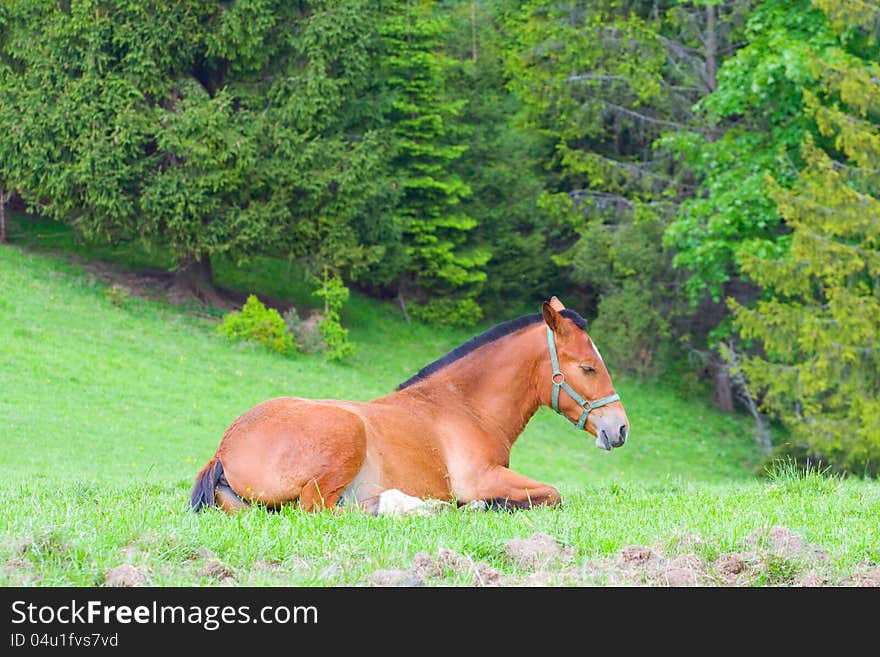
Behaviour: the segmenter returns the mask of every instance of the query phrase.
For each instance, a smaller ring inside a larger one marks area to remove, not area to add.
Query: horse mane
[[[544,321],[541,313],[526,315],[498,324],[470,339],[421,369],[416,374],[397,386],[398,391],[408,387],[424,379],[441,369],[457,361],[481,347],[529,326]],[[579,328],[586,331],[587,323],[585,319],[575,311],[568,309],[563,309],[560,314],[571,321]]]

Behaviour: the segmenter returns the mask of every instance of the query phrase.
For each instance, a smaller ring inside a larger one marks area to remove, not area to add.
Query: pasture
[[[776,468],[768,479],[755,476],[757,461],[748,418],[722,415],[703,400],[678,396],[672,387],[620,378],[608,364],[633,428],[625,447],[605,453],[553,412],[542,408],[513,448],[511,468],[558,487],[566,503],[561,508],[509,513],[446,510],[431,516],[373,517],[357,512],[307,514],[291,507],[275,513],[254,509],[232,518],[213,509],[196,516],[186,504],[194,475],[211,456],[225,428],[239,414],[262,400],[283,395],[366,400],[386,393],[417,370],[476,333],[403,323],[396,308],[354,296],[342,317],[359,349],[354,357],[341,364],[328,363],[319,355],[278,356],[249,345],[230,343],[215,333],[217,318],[190,308],[132,296],[115,298],[102,278],[63,257],[11,247],[0,249],[0,559],[3,585],[78,586],[110,584],[331,586],[396,584],[443,585],[827,585],[880,583],[880,484]],[[228,285],[255,285],[246,272],[218,272]]]

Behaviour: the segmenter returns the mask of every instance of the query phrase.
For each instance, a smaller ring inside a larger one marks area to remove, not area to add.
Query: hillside
[[[396,309],[355,296],[343,317],[359,347],[348,363],[331,365],[318,356],[280,357],[246,345],[229,344],[215,333],[216,316],[138,297],[114,298],[101,278],[64,257],[0,248],[0,464],[0,524],[5,528],[0,547],[0,584],[53,586],[132,585],[180,586],[203,585],[562,585],[630,584],[673,585],[878,584],[877,519],[880,497],[878,484],[781,471],[765,482],[754,477],[755,454],[746,419],[722,415],[698,401],[681,399],[667,386],[616,380],[634,430],[625,448],[603,453],[551,411],[542,410],[530,424],[511,454],[514,469],[558,486],[565,499],[564,507],[510,514],[458,512],[431,517],[377,518],[359,513],[311,515],[289,508],[274,514],[259,509],[231,518],[219,512],[193,515],[187,503],[192,477],[214,450],[223,431],[236,415],[263,399],[284,394],[362,399],[378,396],[471,334],[402,323]]]
[[[319,355],[278,356],[250,346],[229,343],[214,333],[215,319],[171,305],[129,297],[118,307],[107,297],[107,284],[66,259],[7,248],[0,250],[0,367],[3,373],[0,413],[7,418],[0,461],[0,476],[7,481],[39,476],[68,481],[173,482],[190,479],[212,452],[226,427],[239,413],[267,398],[284,395],[366,400],[386,393],[425,364],[467,339],[472,333],[403,323],[396,309],[355,296],[343,319],[358,346],[357,354],[345,364],[328,363]],[[703,403],[681,399],[670,389],[618,378],[616,383],[634,428],[626,449],[603,453],[556,415],[543,409],[532,421],[513,451],[513,467],[569,488],[597,481],[685,479],[706,482],[750,478],[754,457],[749,423],[743,418],[724,416]]]

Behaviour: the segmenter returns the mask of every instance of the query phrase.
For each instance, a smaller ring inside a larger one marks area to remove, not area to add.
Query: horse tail
[[[215,489],[223,476],[223,468],[218,456],[215,455],[202,469],[196,476],[195,481],[190,500],[190,504],[195,512],[200,512],[204,507],[216,506],[215,495]]]

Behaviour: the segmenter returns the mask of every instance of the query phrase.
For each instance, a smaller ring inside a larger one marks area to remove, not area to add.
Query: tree
[[[392,3],[381,29],[384,46],[384,79],[390,102],[387,113],[392,144],[391,173],[400,195],[393,213],[403,235],[407,260],[398,280],[398,296],[404,306],[407,296],[416,300],[412,311],[424,320],[457,324],[472,324],[480,319],[481,311],[475,299],[486,278],[484,266],[492,254],[471,244],[470,235],[478,223],[462,210],[462,200],[470,194],[470,187],[450,167],[466,149],[455,123],[462,103],[448,98],[443,79],[450,63],[441,48],[448,27],[431,2],[406,0]]]
[[[8,103],[0,102],[0,126],[10,126],[10,129],[0,130],[0,244],[7,242],[6,209],[14,188],[17,169],[23,165],[21,153],[15,132],[11,127],[15,122],[14,110]],[[15,25],[14,15],[16,5],[3,5],[0,9],[0,98],[8,98],[10,94],[9,86],[14,84],[14,73],[11,66],[12,61],[11,56],[13,51],[10,25]]]
[[[9,1],[2,10],[2,150],[9,155],[3,173],[16,162],[15,183],[33,210],[70,224],[85,238],[115,241],[140,238],[167,248],[175,256],[178,284],[204,298],[213,297],[211,258],[222,255],[239,262],[259,252],[310,260],[318,288],[324,265],[330,266],[334,276],[353,275],[363,263],[381,259],[385,221],[379,220],[382,149],[376,130],[381,118],[369,103],[376,55],[378,9],[366,1],[339,4],[322,0],[299,3],[265,0],[230,3],[82,0],[73,3]]]
[[[661,236],[693,189],[691,173],[656,145],[665,134],[700,130],[692,105],[714,89],[716,68],[732,48],[744,2],[699,1],[667,3],[613,2],[527,3],[519,14],[512,13],[511,24],[518,36],[518,51],[508,64],[515,90],[524,101],[529,124],[544,136],[549,147],[546,192],[539,205],[549,217],[548,243],[570,286],[578,292],[576,301],[597,319],[594,326],[618,366],[643,374],[662,372],[675,317],[684,313],[676,296],[678,274],[671,267],[671,253],[663,247]]]
[[[822,12],[812,9],[809,0],[763,0],[749,13],[744,36],[748,42],[721,65],[715,88],[698,102],[695,110],[710,130],[674,132],[664,138],[662,146],[689,167],[699,183],[695,194],[683,202],[675,220],[664,235],[668,244],[676,249],[675,265],[688,272],[686,292],[694,304],[708,296],[713,302],[721,304],[741,276],[736,259],[737,250],[757,239],[770,247],[780,234],[780,218],[765,182],[772,172],[780,184],[790,184],[803,164],[797,157],[798,147],[813,124],[803,112],[803,91],[816,83],[811,59],[836,43]]]
[[[177,285],[205,301],[214,301],[211,256],[230,252],[239,258],[263,248],[277,240],[278,230],[271,214],[255,199],[254,174],[257,158],[254,128],[256,122],[249,112],[236,109],[233,96],[223,88],[211,96],[200,82],[186,79],[177,84],[176,100],[161,112],[156,142],[159,165],[145,177],[139,200],[142,216],[139,227],[143,235],[170,248],[178,264]]]
[[[731,301],[737,326],[744,338],[758,341],[761,351],[743,360],[741,367],[751,387],[763,394],[763,405],[787,426],[797,450],[847,472],[876,474],[880,469],[880,303],[880,121],[880,92],[878,88],[880,45],[873,30],[880,18],[880,10],[855,0],[834,3],[818,0],[813,3],[827,15],[839,43],[818,53],[810,66],[818,82],[815,90],[804,90],[804,113],[817,123],[818,136],[806,135],[801,152],[804,164],[792,186],[774,181],[769,186],[789,233],[777,240],[774,249],[741,250],[738,255],[741,268],[763,288],[763,297],[752,308]]]
[[[15,177],[17,188],[33,210],[71,224],[83,236],[113,240],[136,235],[136,209],[138,184],[150,164],[150,126],[161,85],[160,66],[177,57],[185,60],[192,47],[182,36],[200,14],[181,4],[125,2],[110,3],[88,0],[72,3],[10,1],[5,3],[6,17],[4,44],[8,66],[2,90],[3,129],[10,132],[20,156]],[[137,30],[149,22],[152,30]]]
[[[469,183],[472,193],[461,201],[462,210],[477,223],[472,233],[474,243],[492,256],[485,264],[486,280],[477,299],[487,314],[507,318],[521,306],[533,309],[553,294],[553,282],[558,279],[558,269],[546,254],[546,216],[536,209],[535,203],[543,188],[540,163],[541,145],[538,135],[517,122],[523,103],[509,88],[511,81],[504,68],[505,59],[514,44],[511,34],[504,30],[505,13],[510,2],[495,0],[488,2],[462,0],[443,4],[450,28],[445,40],[445,48],[454,63],[447,75],[447,84],[453,97],[464,100],[458,120],[468,147],[452,165],[452,170]]]

